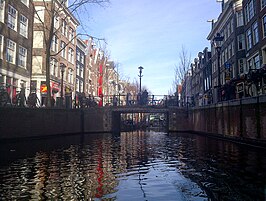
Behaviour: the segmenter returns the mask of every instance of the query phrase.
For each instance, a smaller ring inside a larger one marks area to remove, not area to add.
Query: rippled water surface
[[[103,134],[53,138],[44,140],[35,140],[0,144],[0,200],[119,200],[124,201],[131,200],[168,200],[192,200],[217,200],[262,201],[266,200],[266,155],[264,149],[258,149],[196,135],[175,133],[169,134],[157,132],[146,132],[140,131],[132,133],[121,133],[121,135]]]

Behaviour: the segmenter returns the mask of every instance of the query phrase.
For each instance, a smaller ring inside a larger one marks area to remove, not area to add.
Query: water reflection
[[[242,200],[265,200],[266,172],[266,156],[263,149],[256,149],[227,142],[190,134],[168,134],[157,132],[140,132],[122,133],[118,137],[110,134],[77,136],[39,140],[0,144],[0,194],[2,200]]]

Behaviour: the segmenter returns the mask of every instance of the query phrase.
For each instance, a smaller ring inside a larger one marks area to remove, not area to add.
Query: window
[[[29,6],[29,0],[21,0],[21,2],[27,6]]]
[[[52,39],[51,50],[57,53],[58,51],[58,39],[56,35],[54,35]]]
[[[82,52],[81,55],[80,61],[83,65],[84,63],[84,54]]]
[[[25,37],[27,38],[28,36],[28,20],[25,16],[21,15],[20,16],[20,34]]]
[[[44,22],[44,15],[45,7],[41,6],[35,6],[35,12],[36,10],[34,17],[34,23],[40,23]]]
[[[260,67],[260,59],[259,55],[255,55],[257,56],[253,57],[255,70],[256,69],[259,69]]]
[[[76,75],[80,76],[80,64],[78,62],[76,65]]]
[[[241,50],[245,49],[245,39],[244,34],[241,34],[237,36],[238,48],[238,50]]]
[[[80,61],[80,51],[78,50],[76,50],[76,60],[79,61]]]
[[[254,45],[258,43],[259,41],[259,36],[258,27],[258,23],[256,22],[252,25],[253,35],[253,43]]]
[[[236,13],[237,17],[237,27],[242,26],[244,25],[243,14],[243,12],[241,11],[239,11]]]
[[[76,91],[80,92],[79,91],[79,80],[80,79],[76,78]]]
[[[59,21],[58,16],[54,16],[54,28],[58,29],[59,27]]]
[[[58,61],[54,58],[52,58],[50,64],[50,71],[51,75],[53,75],[57,77],[58,77]]]
[[[251,29],[249,29],[246,34],[247,42],[247,50],[251,49],[252,47],[252,36]]]
[[[83,72],[83,67],[81,67],[80,70],[80,76],[83,78],[84,77]]]
[[[21,46],[19,46],[19,50],[18,61],[18,65],[22,67],[26,68],[27,56],[27,49]]]
[[[2,35],[0,35],[0,59],[3,59],[3,52],[4,40],[4,36]]]
[[[13,7],[10,5],[8,5],[8,27],[16,31],[17,29],[17,10]]]
[[[61,45],[60,46],[62,51],[61,52],[61,56],[64,58],[66,58],[66,43],[62,41],[61,40]]]
[[[74,79],[73,72],[73,71],[70,67],[68,70],[68,77],[67,81],[72,84],[73,84],[73,77]]]
[[[247,3],[245,7],[245,11],[246,23],[248,23],[252,18],[255,14],[255,11],[254,0],[251,0],[251,1]]]
[[[68,35],[69,42],[70,40],[72,44],[74,44],[74,40],[75,42],[74,37],[74,31],[70,26],[69,28],[69,37]]]
[[[15,64],[16,47],[16,43],[11,40],[8,39],[7,41],[6,52],[6,58],[7,62]]]
[[[4,18],[5,4],[5,0],[0,0],[0,22],[4,22]]]
[[[80,92],[83,92],[83,82],[84,81],[80,80]]]
[[[71,48],[69,48],[68,51],[68,61],[72,63],[74,63],[74,50]]]
[[[239,73],[241,74],[245,72],[246,70],[246,65],[245,60],[246,59],[242,58],[238,60],[239,69]]]
[[[65,20],[62,20],[62,30],[61,30],[63,35],[66,36],[67,36],[67,24]]]
[[[261,9],[263,9],[266,5],[266,0],[261,0]]]

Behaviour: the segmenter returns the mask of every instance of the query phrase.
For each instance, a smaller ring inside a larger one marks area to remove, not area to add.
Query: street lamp
[[[142,72],[143,69],[145,69],[141,66],[138,67],[139,71],[139,75],[138,75],[140,79],[140,86],[139,91],[141,94],[141,78],[143,77]]]
[[[60,63],[61,75],[61,93],[60,94],[61,98],[60,102],[60,106],[63,106],[63,80],[64,74],[66,67],[66,65],[62,63]]]
[[[224,38],[224,37],[219,34],[221,33],[217,33],[215,37],[213,39],[213,43],[215,50],[216,48],[217,56],[217,60],[218,76],[218,101],[221,101],[221,81],[220,76],[221,72],[220,61],[221,50],[222,42]]]

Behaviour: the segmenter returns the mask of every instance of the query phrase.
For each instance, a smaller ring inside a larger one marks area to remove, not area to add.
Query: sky
[[[107,43],[106,48],[111,56],[108,58],[118,64],[118,71],[122,78],[127,79],[132,82],[139,79],[139,72],[138,67],[142,65],[143,69],[142,85],[146,86],[154,95],[167,95],[172,88],[173,92],[174,71],[175,67],[179,62],[179,55],[183,46],[193,60],[205,47],[210,47],[210,42],[206,39],[211,29],[211,23],[206,21],[212,19],[217,19],[221,11],[221,5],[214,0],[169,0],[165,1],[161,0],[110,0],[110,4],[103,6],[89,5],[84,12],[79,13],[77,18],[81,21],[80,32],[86,32],[91,35],[98,38],[105,38]]]

